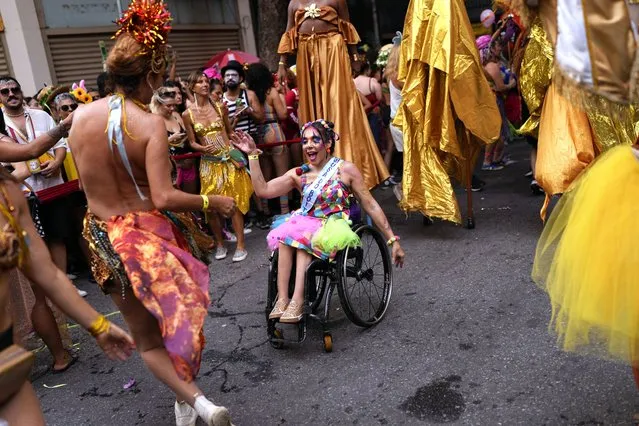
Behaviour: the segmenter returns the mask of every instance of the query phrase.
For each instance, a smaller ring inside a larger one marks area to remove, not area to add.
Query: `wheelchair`
[[[322,327],[324,351],[332,353],[333,343],[332,335],[328,327],[331,302],[335,289],[337,289],[341,305],[347,318],[355,325],[366,328],[373,326],[381,321],[390,303],[393,281],[392,261],[383,235],[375,228],[359,221],[350,228],[360,237],[361,245],[355,248],[347,248],[337,253],[335,260],[330,262],[314,258],[306,269],[305,280],[305,298],[302,318],[298,324],[285,324],[297,328],[297,337],[290,339],[285,338],[278,319],[268,319],[277,297],[278,250],[273,252],[270,258],[266,312],[268,340],[273,348],[280,349],[286,344],[299,344],[305,341],[307,333],[307,323],[309,318],[319,321]],[[293,259],[293,266],[289,280],[289,297],[292,296],[295,284],[295,259]],[[350,211],[358,210],[357,206]]]

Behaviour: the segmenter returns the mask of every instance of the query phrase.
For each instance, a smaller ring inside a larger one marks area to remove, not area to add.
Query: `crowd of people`
[[[13,348],[13,341],[24,344],[32,329],[42,339],[54,358],[52,372],[63,373],[77,361],[77,354],[70,350],[65,313],[92,333],[108,356],[126,359],[135,346],[150,371],[176,394],[175,412],[177,425],[193,425],[199,416],[211,425],[230,425],[228,409],[213,404],[195,384],[203,348],[202,327],[210,301],[209,256],[221,261],[227,257],[226,241],[237,243],[232,262],[243,262],[248,256],[244,239],[253,226],[271,230],[267,239],[270,250],[281,249],[278,281],[288,283],[292,260],[308,265],[313,257],[331,261],[340,250],[360,244],[348,223],[350,201],[355,196],[387,239],[396,266],[403,265],[404,253],[383,212],[368,191],[389,177],[361,104],[378,114],[383,101],[379,83],[369,82],[376,92],[353,97],[367,68],[353,76],[348,62],[341,58],[341,97],[325,98],[320,107],[342,127],[309,112],[310,98],[307,68],[297,66],[274,73],[262,63],[243,64],[230,59],[215,80],[199,68],[183,80],[175,75],[176,55],[169,61],[166,42],[171,17],[161,1],[133,1],[120,21],[115,44],[105,60],[105,71],[98,76],[95,91],[82,81],[72,86],[47,86],[32,97],[26,97],[18,80],[10,76],[0,77],[0,136],[22,150],[1,155],[3,178],[5,233],[14,232],[17,244],[8,239],[6,272],[11,275],[0,293],[2,328],[0,351]],[[77,299],[87,293],[69,285],[83,266],[90,269],[90,280],[112,298],[128,325],[131,337]],[[19,387],[0,396],[0,417],[9,421],[43,423],[33,392],[24,374]],[[283,290],[271,315],[288,324],[299,322],[303,314],[303,275],[297,274],[295,294]],[[336,35],[330,42],[347,54],[341,28],[346,25],[350,35],[348,50],[360,39],[336,4],[327,8],[329,20],[317,19]],[[296,43],[305,37],[304,24],[318,17],[309,14],[303,21],[296,41],[288,31],[283,39]],[[151,43],[139,33],[152,27],[156,35]],[[28,404],[33,408],[28,417],[15,408]],[[54,270],[56,279],[43,283],[44,275]],[[358,142],[360,135],[369,136],[367,146]],[[42,264],[42,270],[32,270],[34,260]],[[305,85],[297,88],[299,69]],[[353,162],[335,155],[339,149]],[[379,140],[379,126],[371,119]],[[346,124],[354,112],[358,119]]]
[[[348,222],[354,197],[387,240],[395,266],[403,266],[405,253],[370,189],[392,187],[402,209],[459,223],[461,219],[451,178],[478,192],[485,184],[472,173],[483,148],[482,171],[496,172],[513,163],[505,151],[518,134],[531,143],[531,189],[547,195],[542,217],[552,194],[563,194],[594,157],[614,146],[635,141],[633,107],[618,107],[614,129],[599,120],[604,110],[581,111],[560,94],[551,73],[555,35],[547,33],[536,14],[529,24],[513,13],[487,25],[489,34],[476,38],[462,7],[425,0],[411,2],[404,31],[373,55],[357,48],[360,38],[350,21],[344,0],[327,0],[320,4],[291,0],[287,27],[279,45],[280,63],[275,73],[262,63],[244,64],[230,59],[221,69],[219,78],[212,78],[201,68],[182,79],[175,74],[177,56],[167,57],[170,15],[161,1],[133,0],[119,21],[116,41],[92,90],[82,81],[72,86],[49,86],[26,98],[16,77],[0,76],[0,137],[2,238],[0,242],[0,352],[12,348],[33,329],[51,352],[53,373],[65,372],[78,359],[69,349],[64,313],[88,330],[109,357],[126,359],[135,346],[149,370],[175,393],[176,425],[194,425],[199,415],[210,425],[230,425],[229,411],[210,401],[196,385],[204,342],[202,328],[210,301],[209,255],[219,261],[228,257],[227,242],[235,242],[234,263],[248,258],[245,237],[256,227],[269,230],[267,247],[278,251],[278,297],[269,318],[285,323],[298,323],[304,315],[304,269],[315,258],[331,261],[340,250],[360,244]],[[35,425],[44,422],[25,374],[10,390],[0,389],[0,417]],[[131,336],[106,320],[80,298],[87,293],[72,286],[73,273],[90,267],[91,279],[115,302],[127,323]],[[421,7],[451,19],[431,23],[441,37],[425,39],[425,33],[410,23]],[[566,141],[575,157],[556,155],[561,146],[547,141]],[[294,292],[288,293],[294,259],[297,264]],[[629,157],[617,150],[617,163],[628,169]],[[576,126],[591,138],[576,141]],[[452,30],[459,39],[444,47]],[[297,65],[289,68],[288,56],[296,54]],[[28,366],[28,352],[15,349]],[[593,169],[604,176],[603,165]]]

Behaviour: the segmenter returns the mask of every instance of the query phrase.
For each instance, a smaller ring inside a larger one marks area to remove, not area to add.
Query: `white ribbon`
[[[115,95],[109,99],[109,105],[108,126],[107,131],[109,143],[109,147],[113,156],[113,146],[116,145],[122,162],[134,185],[139,197],[143,200],[147,200],[147,197],[143,194],[138,185],[133,174],[132,169],[123,140],[124,132],[122,128],[122,119],[124,111],[124,97]]]
[[[336,157],[332,157],[323,168],[320,172],[317,178],[311,185],[307,185],[304,191],[304,195],[301,208],[302,214],[307,214],[314,205],[322,189],[331,177],[338,171],[339,167],[343,160]]]

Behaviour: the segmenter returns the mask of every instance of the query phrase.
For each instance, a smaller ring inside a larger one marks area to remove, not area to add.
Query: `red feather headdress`
[[[151,55],[153,64],[153,70],[157,72],[166,61],[166,50],[168,35],[171,29],[170,23],[172,19],[170,14],[162,0],[132,0],[122,17],[115,23],[120,27],[113,37],[114,39],[125,33],[133,37],[137,42],[143,46],[143,54]]]

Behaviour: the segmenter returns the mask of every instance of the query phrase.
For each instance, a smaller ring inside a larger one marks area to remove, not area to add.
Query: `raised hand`
[[[75,111],[74,111],[66,118],[60,122],[60,125],[62,125],[65,131],[69,131],[72,125],[72,122]]]
[[[135,344],[131,336],[115,325],[111,324],[107,332],[102,333],[96,337],[96,341],[108,358],[115,360],[126,360],[132,353],[135,348]]]
[[[230,136],[230,138],[234,146],[241,150],[243,152],[247,154],[253,152],[257,149],[255,142],[251,136],[246,133],[242,131],[238,131]]]

